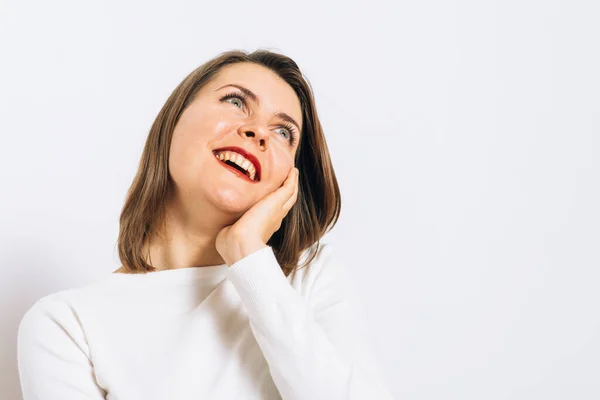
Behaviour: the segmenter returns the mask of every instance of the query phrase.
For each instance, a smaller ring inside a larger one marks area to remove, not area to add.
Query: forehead
[[[226,66],[221,69],[207,87],[212,92],[224,85],[233,84],[241,85],[255,93],[259,99],[260,107],[269,113],[285,112],[292,116],[298,123],[302,125],[302,117],[301,106],[298,98],[292,87],[274,72],[260,65],[245,62]],[[232,86],[219,90],[219,92],[235,90]]]

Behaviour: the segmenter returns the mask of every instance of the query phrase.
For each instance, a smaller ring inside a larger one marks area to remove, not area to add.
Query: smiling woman
[[[100,283],[44,296],[26,313],[19,328],[18,359],[24,399],[234,399],[391,399],[372,352],[371,337],[357,284],[330,245],[319,241],[338,222],[341,206],[340,192],[310,86],[293,59],[270,51],[260,50],[251,53],[226,51],[193,71],[172,92],[151,127],[137,171],[121,213],[118,245],[121,267]]]
[[[156,232],[165,230],[169,211],[174,208],[188,210],[192,224],[196,216],[202,215],[201,225],[213,227],[212,240],[219,226],[230,225],[255,203],[281,186],[291,168],[297,167],[300,172],[298,201],[281,223],[281,227],[268,241],[287,276],[295,270],[302,250],[310,248],[312,258],[317,253],[312,247],[337,221],[341,207],[340,192],[310,88],[294,61],[271,52],[259,51],[249,55],[237,52],[224,53],[192,72],[174,91],[159,114],[150,132],[138,171],[122,213],[119,240],[119,253],[125,272],[141,272],[175,268],[163,262],[152,265],[146,261],[145,253],[155,254],[148,244]],[[238,149],[223,155],[233,163],[250,161],[259,180],[257,185],[245,186],[242,181],[233,180],[238,174],[225,174],[234,170],[218,168],[210,154],[234,146]],[[212,241],[195,264],[213,264],[222,261]],[[209,221],[205,212],[210,209],[215,211]]]

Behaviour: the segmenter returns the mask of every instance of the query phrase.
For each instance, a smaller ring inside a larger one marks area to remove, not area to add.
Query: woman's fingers
[[[292,174],[293,175],[287,179],[291,182],[285,182],[292,188],[288,191],[289,195],[286,202],[284,203],[283,208],[286,213],[286,215],[296,201],[297,200],[298,190],[299,171],[294,167]]]

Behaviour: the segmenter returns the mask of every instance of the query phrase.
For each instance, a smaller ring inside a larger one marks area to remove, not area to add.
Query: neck
[[[150,242],[145,244],[143,251],[145,255],[149,252],[150,258],[145,261],[159,270],[165,270],[216,265],[226,263],[216,249],[216,238],[221,229],[235,222],[231,214],[226,214],[216,211],[203,213],[202,220],[188,218],[180,212],[181,208],[169,207],[166,216],[165,222],[159,235],[155,235]]]

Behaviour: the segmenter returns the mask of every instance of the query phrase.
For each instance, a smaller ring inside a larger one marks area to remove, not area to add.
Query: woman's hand
[[[216,249],[224,260],[229,266],[248,255],[264,247],[273,234],[280,228],[283,219],[297,200],[299,171],[295,167],[290,169],[287,177],[282,186],[259,201],[247,211],[232,225],[227,226],[218,233],[216,240]]]

